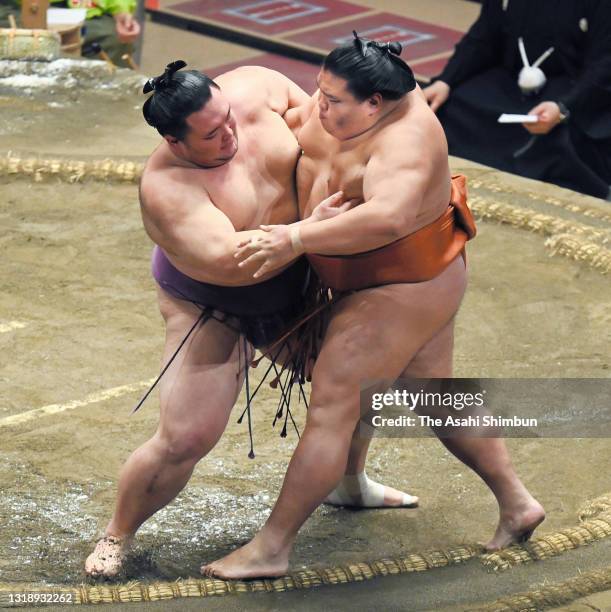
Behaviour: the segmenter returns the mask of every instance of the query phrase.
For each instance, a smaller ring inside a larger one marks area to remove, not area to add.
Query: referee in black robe
[[[423,92],[445,128],[451,154],[523,176],[552,183],[603,199],[611,200],[611,0],[484,0],[480,16],[457,46],[445,69]],[[547,78],[547,84],[536,94],[524,95],[518,85],[518,76],[523,66],[518,44],[521,36],[530,64],[552,46],[555,50],[540,66]],[[501,113],[526,114],[533,112],[541,118],[537,124],[500,124],[496,121]]]

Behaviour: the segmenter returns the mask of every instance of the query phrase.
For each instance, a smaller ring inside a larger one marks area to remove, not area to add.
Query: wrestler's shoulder
[[[274,74],[280,74],[276,71],[262,66],[252,65],[243,65],[222,74],[214,80],[220,85],[223,82],[227,82],[236,78],[242,82],[252,80],[256,81],[261,78],[274,78]]]
[[[146,162],[142,173],[141,182],[141,187],[145,187],[149,189],[158,188],[162,188],[167,185],[171,185],[177,182],[181,182],[188,177],[188,173],[191,169],[180,165],[175,157],[169,154],[163,142],[150,156]]]
[[[410,157],[413,153],[415,157],[422,158],[422,151],[427,151],[433,154],[437,151],[441,153],[445,151],[447,156],[447,146],[443,129],[435,115],[426,104],[418,100],[414,108],[397,120],[384,127],[368,144],[372,155],[386,155],[397,156],[399,152],[402,157]]]
[[[158,162],[153,164],[150,159],[142,175],[140,186],[140,198],[143,209],[160,215],[164,211],[188,204],[193,194],[197,193],[200,198],[207,195],[205,187],[199,179],[200,174],[194,169],[170,165],[164,165]]]
[[[277,71],[259,66],[241,66],[218,77],[216,81],[233,103],[239,104],[244,110],[259,111],[263,108],[269,108],[273,106],[273,95],[286,88],[286,77]]]

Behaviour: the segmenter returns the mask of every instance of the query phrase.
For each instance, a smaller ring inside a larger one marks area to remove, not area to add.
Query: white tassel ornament
[[[523,39],[521,36],[518,40],[519,49],[523,64],[523,67],[519,73],[518,84],[524,94],[529,95],[538,93],[544,86],[547,80],[545,75],[539,66],[554,52],[554,47],[551,47],[547,50],[530,66],[526,52]]]

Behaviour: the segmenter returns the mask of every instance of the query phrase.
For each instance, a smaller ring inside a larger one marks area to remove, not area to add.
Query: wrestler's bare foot
[[[517,543],[522,543],[528,540],[537,526],[545,519],[545,512],[543,507],[531,496],[521,504],[507,512],[501,513],[501,517],[496,531],[494,537],[483,547],[489,552],[495,551]]]
[[[417,497],[369,479],[363,471],[362,473],[353,475],[345,475],[335,490],[328,495],[324,502],[330,505],[369,508],[400,507],[416,507],[419,501]]]
[[[289,562],[290,546],[274,550],[260,532],[250,542],[221,559],[201,567],[200,571],[204,576],[226,579],[242,579],[283,576],[287,573]]]
[[[132,542],[133,538],[127,536],[123,537],[118,537],[107,535],[98,541],[94,550],[89,556],[85,563],[85,571],[88,576],[95,577],[105,577],[109,578],[116,577],[121,570]]]

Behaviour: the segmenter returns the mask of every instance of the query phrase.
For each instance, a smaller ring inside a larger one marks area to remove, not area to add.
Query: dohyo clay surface
[[[2,582],[74,584],[83,580],[82,563],[113,509],[118,470],[128,455],[155,431],[159,407],[155,396],[132,418],[129,413],[150,379],[158,374],[164,332],[149,268],[151,245],[141,226],[136,184],[82,179],[77,182],[4,173],[0,175],[1,260],[0,321],[0,446],[3,460],[0,469],[0,572]],[[587,265],[561,256],[551,257],[542,236],[493,221],[482,221],[468,252],[470,285],[457,320],[454,375],[465,377],[608,377],[611,290],[608,277]],[[496,502],[483,484],[433,439],[375,439],[369,456],[368,475],[421,497],[419,509],[360,511],[321,507],[301,532],[292,562],[294,568],[338,565],[487,540],[495,530],[497,515]],[[297,438],[293,430],[285,440],[271,426],[279,395],[264,385],[254,409],[256,459],[249,461],[247,427],[234,423],[243,409],[243,400],[235,407],[230,425],[218,446],[200,463],[186,491],[142,528],[130,577],[168,580],[197,575],[200,564],[227,552],[252,537],[271,509]],[[108,157],[142,162],[159,140],[141,117],[142,96],[136,93],[142,79],[130,73],[105,74],[105,67],[66,67],[53,83],[0,81],[2,153],[90,160]],[[611,491],[610,446],[607,439],[508,439],[517,472],[548,512],[543,532],[575,525],[579,508],[589,499]],[[546,212],[608,233],[609,222],[545,204],[551,196],[599,211],[596,201],[552,187],[514,178],[454,159],[452,168],[470,176],[472,197]],[[59,405],[59,412],[7,425],[6,418],[50,405]],[[304,421],[303,405],[293,409],[300,428]]]

